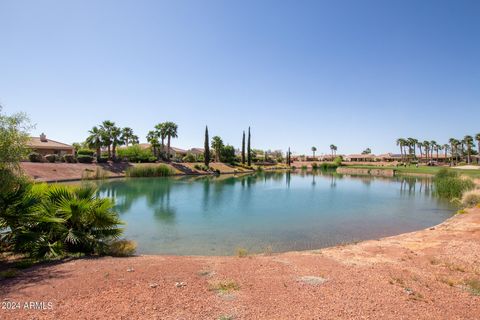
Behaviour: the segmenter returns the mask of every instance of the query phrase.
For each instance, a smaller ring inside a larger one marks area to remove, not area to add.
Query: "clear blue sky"
[[[33,134],[44,132],[51,138],[71,143],[83,140],[91,127],[106,119],[114,120],[119,126],[131,126],[142,139],[155,123],[174,120],[179,126],[179,138],[173,144],[180,147],[202,147],[204,128],[208,123],[211,136],[220,135],[226,143],[240,147],[242,130],[252,126],[252,147],[264,149],[285,149],[289,146],[298,153],[308,152],[313,145],[326,154],[331,143],[337,144],[339,153],[357,153],[369,146],[376,153],[396,151],[396,137],[413,137],[444,142],[450,137],[459,137],[480,132],[480,1],[403,0],[257,1],[132,1],[47,1],[0,0],[0,101],[6,113],[25,111],[37,126]]]

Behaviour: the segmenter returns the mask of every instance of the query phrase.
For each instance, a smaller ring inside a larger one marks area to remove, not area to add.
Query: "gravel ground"
[[[244,258],[232,257],[141,256],[128,258],[105,258],[78,259],[60,263],[41,265],[24,270],[17,278],[0,280],[0,297],[2,301],[1,319],[480,319],[480,291],[474,291],[474,280],[480,280],[480,208],[456,216],[433,228],[392,237],[314,251],[249,256]],[[12,310],[12,304],[19,307]]]

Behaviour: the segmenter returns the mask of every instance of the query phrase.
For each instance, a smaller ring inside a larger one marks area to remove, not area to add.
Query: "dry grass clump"
[[[472,191],[468,191],[463,194],[461,201],[462,206],[468,208],[472,208],[479,205],[480,203],[480,190],[470,190]]]
[[[95,170],[87,169],[82,173],[82,180],[101,180],[105,179],[109,177],[109,172],[99,167],[98,166]]]
[[[248,250],[244,248],[237,248],[236,250],[236,254],[239,258],[243,258],[248,256]]]
[[[219,293],[224,294],[229,293],[233,291],[237,291],[241,288],[240,287],[235,281],[229,280],[225,280],[210,284],[210,286],[209,290],[212,291],[216,291]]]
[[[474,295],[480,296],[480,280],[478,279],[470,279],[465,281],[465,284]]]
[[[113,241],[107,248],[105,253],[108,255],[116,257],[125,257],[134,255],[137,246],[136,242],[128,240],[116,240],[118,241]]]

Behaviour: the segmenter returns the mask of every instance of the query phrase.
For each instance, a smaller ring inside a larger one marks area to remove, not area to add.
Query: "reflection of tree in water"
[[[406,194],[410,196],[416,194],[416,193],[428,196],[430,197],[433,196],[433,179],[427,178],[421,178],[405,176],[397,179],[400,181],[400,194]]]
[[[172,187],[176,184],[176,180],[167,178],[150,179],[141,179],[118,181],[114,181],[101,184],[99,188],[99,192],[106,195],[114,197],[116,204],[116,208],[121,214],[129,211],[134,203],[140,199],[145,198],[147,206],[153,210],[156,216],[160,217],[160,219],[165,218],[166,221],[172,221],[172,215],[175,216],[175,209],[170,206],[170,195]]]

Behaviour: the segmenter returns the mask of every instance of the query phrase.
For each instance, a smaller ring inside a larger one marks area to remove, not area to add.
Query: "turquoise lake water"
[[[134,240],[138,243],[137,253],[147,254],[202,255],[234,255],[237,248],[244,248],[253,253],[268,251],[279,252],[295,250],[315,249],[348,242],[377,238],[425,228],[440,223],[453,214],[454,208],[446,201],[436,198],[432,193],[432,181],[427,179],[406,178],[353,177],[322,173],[313,174],[307,173],[270,172],[240,176],[118,179],[98,183],[101,195],[115,198],[117,210],[125,223],[125,238]]]

